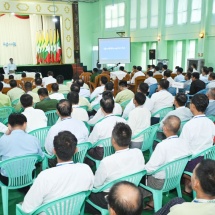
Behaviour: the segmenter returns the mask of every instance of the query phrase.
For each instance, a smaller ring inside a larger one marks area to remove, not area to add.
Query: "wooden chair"
[[[33,83],[34,79],[35,78],[28,77],[24,77],[26,78],[22,78],[21,81],[21,82],[26,83],[24,82],[29,82]]]
[[[146,78],[146,76],[138,76],[140,77],[136,77],[135,80],[135,84],[131,84],[129,88],[129,89],[135,93],[137,92],[137,89],[140,83],[144,82]]]
[[[78,77],[81,78],[83,81],[84,79],[84,81],[87,85],[90,80],[90,78],[92,74],[93,73],[88,72],[85,72],[81,73],[82,74]]]
[[[174,79],[177,75],[176,73],[171,73],[171,77]]]
[[[127,75],[121,80],[130,81],[131,78],[129,74],[125,74]]]
[[[7,92],[11,89],[13,88],[8,87],[7,88],[3,88],[2,91],[3,94],[7,94]]]
[[[163,78],[164,77],[160,74],[158,74],[153,77],[157,80],[158,84]]]
[[[4,81],[7,85],[8,83],[9,85],[10,79],[4,79]]]
[[[96,75],[95,82],[96,83],[90,82],[89,81],[90,92],[92,93],[96,87],[100,86],[100,83],[101,77],[105,76],[106,77],[107,77],[109,83],[110,79],[110,76],[106,74],[102,74],[104,73],[101,74],[97,76]]]
[[[52,90],[51,87],[53,83],[46,85],[46,87],[49,93],[51,93]]]

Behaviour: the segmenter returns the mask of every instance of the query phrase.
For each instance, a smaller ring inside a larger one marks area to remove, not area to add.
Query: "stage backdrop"
[[[37,60],[36,58],[37,54],[37,32],[40,31],[46,32],[52,30],[50,29],[55,29],[55,25],[52,21],[52,16],[55,10],[55,16],[60,16],[61,31],[62,63],[69,64],[74,62],[73,37],[72,6],[67,3],[55,3],[55,5],[51,2],[43,2],[37,1],[33,2],[23,1],[0,1],[0,14],[4,14],[6,15],[0,16],[0,52],[1,56],[0,61],[0,65],[4,65],[7,64],[10,57],[14,58],[14,62],[18,65],[36,64]],[[21,17],[11,15],[12,12]],[[30,15],[24,18],[20,15]]]

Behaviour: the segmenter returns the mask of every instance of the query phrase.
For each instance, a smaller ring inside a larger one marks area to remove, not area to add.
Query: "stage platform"
[[[73,77],[73,73],[77,72],[75,71],[73,71],[76,67],[74,63],[72,68],[72,64],[51,64],[49,65],[21,65],[17,66],[17,72],[21,72],[20,73],[24,71],[31,72],[40,72],[44,78],[45,76],[46,78],[48,70],[49,71],[53,71],[55,77],[59,75],[63,75],[65,80],[71,80]],[[4,74],[3,68],[1,65],[0,72],[2,74]]]

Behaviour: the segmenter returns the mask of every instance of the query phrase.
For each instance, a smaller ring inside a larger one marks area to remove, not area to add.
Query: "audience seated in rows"
[[[190,109],[194,117],[184,125],[184,126],[181,133],[180,138],[185,140],[189,147],[189,150],[192,155],[197,155],[195,154],[199,153],[205,149],[211,147],[213,144],[213,139],[215,135],[215,127],[212,121],[205,116],[205,111],[209,103],[209,100],[206,95],[202,94],[197,94],[193,96],[193,97],[190,104]],[[192,160],[188,162],[187,167],[184,169],[187,171],[192,172],[195,167],[202,159],[202,157],[196,157],[198,158]],[[190,194],[191,190],[190,184],[188,180],[186,180],[185,187],[185,192]]]
[[[11,102],[12,102],[20,98],[22,94],[26,93],[23,91],[25,90],[20,89],[17,85],[17,84],[16,80],[11,80],[10,83],[10,87],[13,89],[10,89],[7,93],[7,94],[10,98]]]
[[[164,75],[164,80],[165,78],[168,82],[169,80],[169,87],[172,87],[173,82],[174,84],[174,79],[172,79],[170,70],[167,70],[165,71],[163,77]]]
[[[105,74],[110,75],[110,72],[106,69],[108,68],[103,68],[101,74]]]
[[[23,94],[20,98],[20,100],[21,104],[24,109],[25,110],[21,113],[27,118],[27,126],[25,131],[28,133],[31,131],[35,130],[40,128],[47,127],[47,118],[45,114],[42,110],[38,109],[34,109],[33,106],[33,98],[31,95],[27,94]]]
[[[179,67],[177,70],[177,75],[174,79],[175,82],[181,82],[185,80],[183,74],[182,75],[183,71],[183,68]]]
[[[139,188],[137,187],[132,183],[125,181],[121,181],[123,182],[119,182],[112,186],[112,187],[106,199],[108,203],[109,213],[111,215],[126,215],[130,214],[135,215],[141,215],[142,213],[143,207],[142,194]]]
[[[101,106],[94,116],[90,119],[88,123],[91,124],[95,124],[100,120],[105,117],[105,116],[101,108]],[[122,114],[122,110],[121,106],[117,103],[114,103],[113,115],[120,115]],[[111,99],[113,99],[113,95],[112,91],[108,90],[107,90],[102,93],[102,96],[100,100],[102,99],[103,98],[107,98],[107,97]],[[108,83],[111,83],[109,82],[105,85],[106,87],[108,88],[108,86],[107,86],[106,85],[108,85]],[[99,105],[100,103],[100,102],[99,100]]]
[[[90,98],[90,90],[83,87],[84,85],[84,81],[82,79],[78,79],[76,82],[80,87],[80,93],[78,94],[82,97],[85,97]]]
[[[63,84],[64,80],[64,77],[62,75],[58,75],[56,79],[57,83],[59,87],[59,93],[60,93],[64,94],[69,93],[70,89],[69,87]]]
[[[52,71],[48,71],[47,76],[48,74],[48,77],[44,77],[42,80],[42,84],[44,88],[45,87],[49,84],[56,83],[56,79],[54,78],[53,77],[53,72]]]
[[[29,213],[31,212],[39,206],[46,203],[56,199],[62,197],[68,196],[78,192],[91,190],[93,186],[94,176],[90,168],[85,164],[79,163],[75,163],[71,160],[76,151],[77,153],[77,138],[71,132],[67,131],[63,131],[56,134],[53,141],[53,152],[57,157],[57,163],[56,167],[51,168],[41,172],[35,180],[32,186],[29,191],[26,195],[22,204],[22,208],[24,212]]]
[[[8,121],[8,132],[0,138],[0,153],[1,159],[2,161],[19,156],[22,156],[30,154],[38,154],[43,157],[43,153],[41,149],[40,144],[37,138],[33,136],[28,134],[25,132],[27,125],[27,118],[22,114],[18,114],[14,113],[9,116]],[[8,184],[8,179],[6,174],[4,170],[2,168],[0,176],[0,179],[3,183]]]
[[[106,76],[102,76],[100,80],[100,84],[101,86],[96,87],[92,93],[91,92],[90,99],[91,101],[104,91],[105,84],[109,81],[108,80]]]
[[[151,86],[152,84],[156,84],[157,82],[158,81],[154,78],[153,77],[153,72],[152,71],[148,71],[146,74],[146,78],[148,78],[143,82],[149,85],[147,86]]]
[[[101,110],[104,116],[104,117],[101,121],[96,123],[89,137],[88,141],[94,144],[100,140],[101,140],[112,137],[111,136],[111,135],[114,125],[119,122],[123,122],[126,123],[126,121],[122,118],[118,116],[113,115],[114,103],[114,102],[113,98],[108,95],[103,97],[100,102]],[[95,159],[100,160],[103,158],[103,147],[101,146],[96,146],[96,147],[89,150],[88,153],[89,155]]]
[[[57,83],[53,83],[51,86],[51,88],[52,92],[49,96],[50,99],[54,99],[60,101],[58,100],[64,99],[64,95],[63,94],[59,92],[59,85]]]
[[[134,84],[135,83],[135,79],[138,77],[145,76],[145,75],[142,71],[142,67],[141,66],[137,66],[137,71],[134,75],[131,80],[131,84]]]
[[[162,129],[163,125],[163,123],[168,116],[173,115],[179,117],[179,119],[182,121],[180,122],[190,120],[193,116],[193,115],[189,108],[185,107],[185,106],[187,102],[187,98],[186,94],[182,93],[178,93],[175,97],[174,101],[175,109],[176,110],[173,110],[168,113],[167,114],[160,123],[160,129]]]
[[[215,88],[215,73],[210,73],[209,77],[208,78],[209,82],[206,87],[207,89],[214,88]]]
[[[68,100],[64,99],[62,101],[61,99],[57,105],[57,113],[59,116],[61,120],[61,121],[52,126],[49,131],[46,138],[45,143],[45,148],[47,152],[51,155],[53,154],[53,142],[54,138],[59,132],[64,131],[69,131],[73,134],[74,134],[78,141],[78,143],[86,142],[88,138],[88,130],[83,122],[79,120],[75,119],[71,117],[72,109],[72,105]]]
[[[67,96],[68,101],[72,104],[72,110],[71,117],[73,117],[75,119],[82,121],[88,121],[89,119],[89,117],[87,111],[79,106],[78,103],[79,105],[79,94],[76,92],[70,92]]]
[[[200,74],[196,72],[193,72],[191,75],[192,80],[190,88],[190,92],[189,93],[190,95],[194,95],[195,94],[201,90],[205,89],[205,83],[201,80],[199,80]]]
[[[209,98],[209,103],[205,112],[205,115],[208,116],[215,115],[215,88],[210,88],[207,94],[208,100]]]
[[[89,102],[86,98],[82,97],[79,95],[79,103],[78,105],[81,106],[87,106],[88,109],[86,110],[91,111],[92,109],[91,104]],[[73,83],[70,88],[71,92],[77,92],[79,94],[80,92],[80,87],[77,83]]]
[[[119,72],[120,71],[127,73],[127,72],[124,67],[125,66],[120,66],[119,68]]]
[[[57,109],[56,108],[56,106],[58,102],[58,100],[54,99],[50,99],[48,94],[48,90],[45,88],[40,88],[38,91],[39,99],[40,97],[40,102],[36,103],[35,105],[35,109],[40,109],[44,111],[45,112],[49,111]]]
[[[95,82],[96,75],[97,77],[99,74],[99,72],[97,68],[93,68],[91,77],[90,78],[90,82]]]
[[[161,75],[160,70],[158,66],[155,66],[153,74],[153,76],[157,75]],[[151,70],[150,69],[150,71],[151,71]]]
[[[38,91],[38,89],[42,88],[42,79],[41,78],[37,78],[36,80],[35,78],[35,83],[36,87],[31,91],[37,93]]]
[[[137,92],[133,100],[135,107],[133,110],[131,110],[128,116],[128,124],[130,127],[132,131],[132,136],[139,134],[142,131],[150,126],[151,121],[151,114],[149,110],[143,106],[146,100],[146,96],[142,93],[141,92]],[[141,136],[139,137],[134,139],[131,144],[131,148],[137,148],[141,149],[142,145],[143,138]]]
[[[141,82],[143,83],[140,83],[137,89],[137,92],[140,92],[146,96],[146,101],[145,102],[143,106],[143,107],[147,109],[151,112],[153,108],[151,101],[151,99],[150,98],[145,95],[147,95],[149,88],[148,84]],[[132,98],[131,101],[128,103],[123,112],[123,116],[121,117],[126,118],[127,118],[131,110],[132,111],[135,107],[133,100]]]
[[[10,85],[4,82],[4,75],[2,74],[0,74],[0,81],[3,85],[3,89],[4,88],[10,87]]]
[[[131,138],[132,132],[129,126],[121,122],[122,123],[117,123],[114,127],[112,131],[112,144],[115,150],[114,154],[104,158],[101,162],[95,174],[94,187],[97,188],[112,181],[124,176],[138,172],[144,169],[145,161],[141,150],[137,149],[128,149],[131,142]],[[105,196],[109,193],[109,188],[103,192],[95,193],[91,193],[89,198],[92,202],[101,207],[107,209],[107,203],[105,200]],[[88,204],[86,204],[86,209],[85,209],[87,213],[95,214],[99,214],[97,210],[92,207]]]
[[[119,88],[120,92],[116,95],[115,100],[115,102],[120,104],[124,102],[125,101],[132,99],[133,99],[134,95],[134,93],[130,90],[129,90],[127,85],[127,81],[121,80],[119,83]]]
[[[11,101],[9,96],[2,93],[3,88],[3,84],[4,83],[0,82],[0,108],[3,107],[7,106],[11,106]]]
[[[208,79],[209,75],[209,71],[208,68],[204,66],[204,68],[203,66],[201,71],[203,72],[200,74],[200,80],[201,80],[206,84],[210,81]]]

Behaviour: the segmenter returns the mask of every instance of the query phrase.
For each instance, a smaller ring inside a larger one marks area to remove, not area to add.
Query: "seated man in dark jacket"
[[[193,72],[191,76],[192,82],[190,88],[190,93],[188,94],[193,95],[195,94],[199,91],[205,89],[205,83],[203,81],[199,80],[200,74],[196,72],[194,72],[194,74]]]

